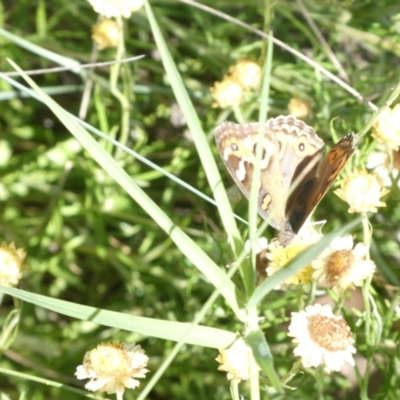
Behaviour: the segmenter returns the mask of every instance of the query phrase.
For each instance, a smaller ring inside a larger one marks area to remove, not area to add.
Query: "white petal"
[[[79,365],[76,370],[75,374],[77,377],[77,379],[87,379],[91,377],[87,374],[87,372],[86,368],[82,365]]]
[[[342,358],[336,357],[332,357],[330,354],[327,358],[326,356],[324,361],[325,367],[325,369],[328,373],[332,371],[340,371],[344,364],[344,360]]]
[[[333,251],[346,250],[351,250],[353,247],[353,237],[350,235],[343,237],[336,237],[332,242],[330,246]]]
[[[294,350],[294,354],[300,356],[303,366],[307,368],[312,367],[316,367],[321,364],[322,360],[322,353],[321,349],[317,346],[310,340],[309,342],[305,343],[305,342],[298,345]]]
[[[322,364],[323,359],[323,355],[324,355],[323,351],[319,350],[320,351],[315,351],[309,355],[308,362],[308,364],[312,367],[317,367]]]
[[[353,283],[357,286],[361,286],[363,281],[373,274],[375,271],[376,266],[375,265],[373,261],[369,260],[363,260],[358,262],[354,265],[354,269],[352,271],[351,276]]]
[[[99,379],[94,379],[85,384],[85,388],[92,391],[96,391],[99,390],[108,384],[109,380],[110,379],[104,378],[97,378]]]
[[[130,379],[125,380],[124,383],[125,387],[130,389],[134,389],[140,385],[140,382],[138,380],[130,378]]]
[[[368,252],[368,247],[366,246],[362,243],[358,243],[353,250],[353,254],[356,260],[361,260]]]
[[[318,303],[315,303],[317,304],[307,306],[305,310],[306,310],[308,316],[322,315],[325,316],[329,317],[333,316],[332,311],[332,309],[330,305],[322,305]]]

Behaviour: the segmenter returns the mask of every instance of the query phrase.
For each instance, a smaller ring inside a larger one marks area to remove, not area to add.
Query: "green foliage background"
[[[91,307],[162,320],[191,322],[212,293],[212,286],[152,218],[92,158],[46,106],[34,99],[24,97],[4,81],[0,81],[0,197],[1,239],[27,250],[27,269],[19,287],[27,291]],[[1,390],[4,397],[35,399],[55,398],[76,399],[84,397],[84,392],[74,393],[31,380],[27,376],[43,378],[80,389],[84,385],[73,377],[86,351],[107,340],[139,342],[150,357],[150,376],[172,350],[174,342],[73,318],[25,301],[17,330],[2,335]],[[124,65],[119,83],[130,102],[128,147],[211,197],[213,193],[186,125],[174,126],[170,114],[176,111],[176,101],[167,77],[144,8],[125,21],[126,55],[145,55],[144,59]],[[267,42],[253,33],[189,5],[174,1],[154,1],[150,3],[219,166],[222,165],[214,145],[213,130],[222,120],[235,118],[231,110],[212,108],[209,87],[222,78],[237,59],[247,58],[264,63]],[[400,7],[397,0],[369,1],[305,1],[307,9],[349,77],[349,84],[374,104],[382,106],[400,77]],[[29,1],[0,3],[0,71],[13,71],[6,58],[11,59],[25,71],[52,67],[59,63],[40,50],[46,50],[84,64],[93,61],[91,29],[98,17],[87,1]],[[370,398],[399,398],[397,317],[399,273],[399,188],[395,181],[386,199],[387,207],[370,217],[374,232],[371,252],[380,272],[372,290],[385,328],[378,346],[371,348],[356,323],[361,311],[345,315],[357,334],[357,349],[361,356],[374,360],[369,393]],[[269,106],[269,116],[287,114],[287,102],[296,95],[310,100],[313,112],[307,121],[329,145],[331,124],[339,135],[362,129],[373,113],[368,106],[291,54],[274,45]],[[98,140],[132,178],[192,240],[222,268],[233,261],[216,207],[126,153],[114,149],[104,138]],[[34,76],[35,82],[66,110],[77,116],[86,82],[94,82],[85,120],[118,141],[122,107],[109,89],[109,67],[100,67],[92,71],[65,71]],[[230,2],[216,0],[207,4],[264,31],[272,30],[275,37],[313,59],[334,74],[338,73],[299,10],[297,1],[262,1]],[[216,371],[216,349],[185,344],[148,397],[154,399],[227,399],[231,397],[225,374]],[[291,311],[297,311],[298,293],[294,290],[283,293],[271,292],[260,306],[261,326],[271,348],[278,374],[287,374],[295,360],[286,330]],[[313,373],[296,376],[289,384],[297,389],[272,398],[336,398],[357,398],[359,385],[347,375]],[[330,192],[319,206],[314,220],[327,219],[326,232],[337,229],[355,217],[347,214],[347,206]],[[242,331],[242,325],[220,296],[201,323],[233,332]],[[257,121],[260,103],[256,96],[241,108],[247,121]],[[361,143],[356,162],[362,166],[375,144],[368,134]],[[13,309],[21,304],[5,295],[0,316],[4,326]],[[114,60],[114,49],[98,53],[98,61]],[[246,218],[247,201],[240,201],[234,212]],[[220,167],[226,187],[233,186],[229,175]],[[125,399],[136,398],[137,392],[126,392]],[[239,223],[244,238],[249,227]],[[23,377],[13,376],[11,371],[28,374]],[[361,228],[357,228],[358,240],[362,240]]]

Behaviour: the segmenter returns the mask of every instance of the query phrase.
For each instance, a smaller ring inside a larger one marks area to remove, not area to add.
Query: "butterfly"
[[[355,150],[356,136],[352,133],[343,138],[324,155],[325,143],[310,126],[292,116],[279,116],[266,121],[262,142],[262,156],[259,164],[261,172],[258,196],[258,213],[273,226],[280,231],[279,240],[283,246],[287,246],[300,229],[337,177]],[[216,143],[220,154],[226,166],[234,180],[245,196],[249,199],[255,163],[259,124],[251,123],[242,125],[229,122],[224,122],[215,129]]]

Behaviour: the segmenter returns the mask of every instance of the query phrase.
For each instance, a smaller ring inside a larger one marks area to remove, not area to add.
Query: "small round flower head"
[[[379,200],[390,191],[386,189],[382,189],[382,184],[376,174],[370,174],[365,170],[356,170],[342,181],[340,188],[334,191],[336,195],[349,204],[349,213],[360,212],[358,213],[377,212],[377,207],[383,207],[387,204]]]
[[[221,82],[215,82],[214,86],[210,90],[212,96],[214,100],[213,107],[227,108],[231,108],[238,105],[242,103],[244,99],[243,96],[243,89],[241,85],[237,81],[227,75]]]
[[[269,261],[267,272],[268,276],[270,276],[283,267],[305,249],[321,239],[321,235],[313,228],[305,226],[299,232],[286,247],[282,246],[280,242],[276,240],[271,242],[268,248],[267,257]],[[312,282],[312,277],[313,269],[311,263],[299,271],[296,275],[292,276],[285,281],[285,284],[304,284]]]
[[[98,50],[102,50],[106,48],[117,47],[119,41],[121,37],[118,27],[117,23],[112,19],[104,18],[97,24],[92,27],[92,41],[97,45]]]
[[[374,125],[373,133],[372,136],[378,141],[385,144],[390,150],[398,150],[400,146],[400,104],[397,104],[392,110],[388,107],[383,109]]]
[[[394,177],[396,177],[398,173],[398,170],[389,172],[388,165],[388,155],[387,151],[374,151],[368,155],[366,166],[368,169],[378,176],[378,179],[382,182],[385,187],[390,187],[392,183],[390,176],[392,172]]]
[[[297,118],[303,119],[307,117],[310,113],[311,112],[311,108],[310,104],[307,100],[295,97],[291,98],[288,105],[288,109],[289,113]]]
[[[225,371],[227,372],[227,379],[239,384],[243,380],[249,380],[249,369],[248,350],[247,346],[244,341],[240,339],[235,342],[230,348],[226,349],[219,349],[220,354],[215,360],[220,363],[218,370]]]
[[[312,262],[312,267],[316,270],[313,274],[314,280],[321,283],[324,282],[337,294],[343,293],[348,288],[354,288],[354,286],[361,286],[363,281],[375,272],[376,267],[373,261],[364,259],[368,251],[368,247],[361,243],[358,243],[353,250],[353,237],[350,235],[345,237],[337,237],[332,241],[331,245],[327,248]]]
[[[132,12],[139,10],[143,6],[144,2],[143,0],[88,0],[89,2],[97,13],[104,16],[108,18],[117,17],[121,16],[122,17],[129,18]]]
[[[354,341],[350,328],[347,324],[343,317],[334,315],[330,305],[324,305],[316,304],[309,306],[303,311],[292,313],[288,336],[294,337],[293,342],[297,344],[294,350],[294,354],[301,357],[301,363],[305,368],[316,367],[323,365],[326,372],[336,371],[340,371],[346,362],[353,366],[355,365],[353,355],[356,351],[353,345]]]
[[[117,393],[118,398],[122,398],[125,388],[133,389],[139,386],[140,382],[136,378],[144,378],[147,371],[146,367],[149,359],[139,345],[130,345],[122,343],[109,343],[98,344],[97,348],[86,353],[84,357],[83,364],[77,367],[76,375],[78,379],[91,379],[85,386],[85,388],[92,391],[106,392],[109,394]]]
[[[22,275],[21,271],[24,267],[23,263],[26,256],[26,252],[22,249],[16,249],[15,244],[12,242],[9,246],[6,242],[2,242],[0,246],[0,285],[3,286],[10,287],[16,285],[20,279]]]
[[[384,145],[379,145],[373,152],[369,154],[367,160],[366,165],[367,169],[371,171],[376,174],[385,187],[391,187],[393,183],[393,179],[395,181],[399,173],[400,167],[400,150],[394,151],[390,154],[387,150],[382,148]]]
[[[243,89],[247,90],[252,89],[256,89],[260,86],[262,78],[262,70],[258,64],[252,61],[248,60],[239,60],[234,66],[230,67],[230,75]]]

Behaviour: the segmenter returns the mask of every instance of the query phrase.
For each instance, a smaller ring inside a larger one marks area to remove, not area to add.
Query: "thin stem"
[[[231,396],[233,400],[240,400],[239,392],[238,383],[236,380],[232,380],[231,383]]]
[[[365,334],[367,349],[367,363],[365,371],[364,376],[359,375],[360,379],[360,397],[363,399],[368,399],[368,394],[367,392],[368,388],[368,384],[373,358],[373,349],[375,348],[376,338],[373,337],[373,326],[371,318],[371,307],[370,296],[369,294],[372,277],[371,275],[364,283],[362,292],[365,310],[364,314],[365,316]],[[371,235],[372,230],[366,213],[362,213],[362,224],[363,228],[364,244],[369,248],[370,247]],[[370,259],[369,250],[365,258]]]
[[[234,114],[236,119],[239,124],[245,124],[245,122],[246,122],[242,112],[239,106],[238,105],[234,105],[233,108]]]
[[[110,89],[112,94],[117,98],[121,105],[121,124],[120,143],[125,144],[127,143],[129,132],[129,119],[130,105],[128,100],[124,94],[118,89],[118,79],[120,75],[121,67],[120,61],[122,60],[125,53],[124,38],[123,20],[121,16],[117,16],[116,20],[120,34],[120,40],[119,40],[116,52],[116,59],[117,63],[111,67],[110,74]],[[118,158],[121,152],[118,148],[116,151],[116,158]]]
[[[250,388],[251,400],[260,400],[259,374],[259,368],[253,356],[253,354],[250,348],[248,348],[249,366]],[[259,330],[258,320],[259,321],[256,307],[250,307],[248,310],[247,333]]]
[[[372,231],[372,227],[368,219],[368,217],[366,213],[363,213],[362,216],[362,221],[363,231],[364,243],[366,247],[367,245],[368,251],[369,249],[371,244]],[[369,261],[370,257],[369,250],[366,257]]]

